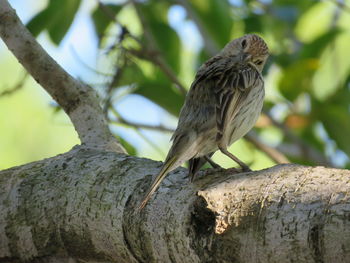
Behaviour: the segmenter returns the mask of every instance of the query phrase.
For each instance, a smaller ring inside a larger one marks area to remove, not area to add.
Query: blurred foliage
[[[21,67],[14,56],[1,57],[0,70],[1,74],[0,87],[0,165],[0,170],[38,160],[59,154],[67,151],[71,149],[73,145],[79,143],[78,137],[68,117],[63,111],[53,114],[54,109],[47,106],[52,99],[32,78],[22,78],[23,72]],[[5,95],[5,91],[12,90],[12,86],[18,89],[13,93]]]
[[[55,44],[59,44],[65,35],[68,31],[72,23],[81,2],[81,0],[50,0],[48,6],[34,17],[28,24],[28,28],[35,37],[44,30],[48,30],[50,37]]]
[[[271,51],[271,57],[265,72],[267,93],[265,111],[270,117],[258,122],[256,131],[262,141],[284,153],[290,160],[307,164],[329,164],[349,168],[350,144],[350,117],[349,113],[350,89],[349,79],[350,67],[350,0],[336,1],[246,0],[148,0],[138,1],[102,1],[90,13],[99,42],[99,48],[107,53],[111,61],[115,61],[116,75],[107,83],[104,92],[107,101],[122,88],[129,87],[129,92],[141,95],[157,104],[171,114],[177,116],[183,103],[184,95],[179,87],[183,81],[184,71],[190,71],[193,77],[200,64],[232,39],[246,33],[257,33],[267,41]],[[80,0],[50,0],[48,6],[33,18],[28,24],[28,28],[36,35],[43,30],[47,30],[54,43],[59,44],[71,24],[80,4]],[[202,40],[202,46],[190,57],[181,56],[186,50],[186,39],[181,38],[178,30],[171,25],[169,13],[174,8],[184,11],[186,15],[185,22],[192,21]],[[265,131],[275,126],[273,140]],[[253,148],[246,156],[254,156],[257,149]],[[174,78],[178,78],[179,83],[174,83]],[[188,90],[190,82],[184,85]],[[128,148],[133,152],[132,146],[128,144]],[[107,109],[114,108],[112,103]]]

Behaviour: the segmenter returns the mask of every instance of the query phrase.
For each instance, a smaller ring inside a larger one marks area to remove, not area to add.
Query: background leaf
[[[197,15],[200,20],[198,23],[200,23],[204,30],[208,32],[210,37],[212,37],[218,45],[218,47],[222,47],[231,40],[231,31],[233,23],[231,16],[231,7],[227,0],[215,1],[217,0],[209,0],[205,1],[199,0],[188,0],[189,3],[193,12]]]
[[[142,95],[154,102],[166,110],[173,115],[178,116],[182,105],[184,101],[184,97],[174,90],[173,85],[159,70],[156,70],[155,74],[153,79],[146,78],[142,80],[137,84],[138,88],[136,89],[135,93]]]
[[[102,7],[98,6],[96,8],[93,12],[92,15],[93,22],[95,31],[100,41],[104,35],[107,28],[111,23],[112,25],[112,18],[113,17],[109,17],[109,13],[112,16],[116,16],[123,6],[121,5],[111,4],[107,4],[103,6],[105,7],[104,8],[108,10],[109,10],[107,15],[103,10]]]
[[[28,22],[27,26],[34,36],[36,36],[44,30],[48,30],[50,36],[53,42],[57,45],[59,44],[69,29],[74,19],[81,2],[81,0],[50,0],[48,5],[45,9],[40,12]]]

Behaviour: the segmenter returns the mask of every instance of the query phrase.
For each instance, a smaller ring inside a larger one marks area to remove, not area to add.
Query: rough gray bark
[[[69,116],[77,132],[82,143],[90,147],[98,148],[120,152],[126,152],[123,148],[117,141],[111,133],[105,119],[96,94],[93,89],[76,80],[60,67],[47,53],[38,43],[22,23],[14,11],[6,0],[0,0],[0,36],[4,42],[20,62],[37,82],[51,95]]]
[[[161,163],[116,153],[85,149],[80,146],[65,154],[0,172],[0,262],[148,262],[349,262],[350,255],[350,171],[317,167],[313,168],[295,165],[281,165],[265,170],[242,174],[214,173],[198,179],[191,185],[188,181],[185,169],[181,168],[174,171],[165,179],[155,196],[141,213],[134,212],[153,176],[157,174]]]

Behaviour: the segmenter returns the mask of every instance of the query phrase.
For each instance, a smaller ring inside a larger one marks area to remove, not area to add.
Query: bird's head
[[[250,64],[256,68],[260,72],[262,72],[264,66],[269,55],[269,51],[267,45],[264,40],[260,37],[254,34],[249,34],[240,38],[232,40],[231,42],[227,44],[221,52],[221,55],[226,56],[232,56],[237,57],[243,62]]]

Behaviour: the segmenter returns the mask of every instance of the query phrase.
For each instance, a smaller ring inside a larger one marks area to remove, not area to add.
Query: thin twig
[[[125,59],[123,59],[122,65],[115,68],[115,72],[112,79],[107,88],[107,98],[103,107],[103,110],[105,114],[106,118],[108,118],[108,108],[109,108],[111,104],[112,94],[113,89],[117,86],[121,78],[126,64]]]
[[[151,125],[138,123],[129,121],[123,118],[119,113],[114,107],[111,107],[111,111],[117,119],[115,120],[110,120],[110,123],[114,124],[119,125],[123,124],[128,126],[134,128],[138,135],[142,138],[151,146],[162,155],[166,154],[155,144],[150,140],[142,133],[142,129],[146,129],[159,131],[166,132],[173,132],[174,130],[161,125],[155,126],[157,125]]]
[[[97,2],[100,9],[110,20],[115,22],[116,24],[120,24],[117,19],[115,15],[111,9],[99,0],[96,0],[96,2]]]
[[[112,45],[109,49],[109,50],[113,50],[116,46],[117,44],[121,43],[124,39],[127,34],[129,36],[140,44],[141,44],[141,42],[138,38],[134,36],[129,32],[128,28],[119,21],[118,20],[112,9],[103,3],[99,0],[96,0],[101,11],[108,17],[111,22],[113,22],[121,27],[121,31],[118,37],[118,41],[116,41],[116,44]]]
[[[277,150],[259,141],[259,140],[254,133],[250,133],[245,136],[246,140],[250,142],[258,149],[262,151],[266,154],[273,160],[277,163],[290,163],[290,162],[286,156]],[[169,132],[171,133],[175,131],[174,129],[160,125],[154,125],[146,124],[135,122],[130,121],[123,118],[119,115],[117,120],[111,120],[112,123],[117,124],[124,124],[128,126],[130,126],[141,129],[146,129],[159,131],[164,132]]]
[[[280,129],[287,138],[297,145],[298,145],[305,159],[315,162],[316,164],[328,166],[332,166],[331,162],[323,155],[320,153],[310,145],[306,143],[300,138],[293,133],[288,127],[274,119],[271,115],[271,114],[265,111],[264,112],[264,113],[269,119],[273,125]]]
[[[345,1],[331,0],[327,0],[330,2],[336,5],[340,8],[341,8],[346,11],[349,12],[350,12],[350,6],[347,5],[343,2]]]
[[[178,79],[175,74],[171,67],[167,64],[162,56],[160,56],[161,53],[158,48],[155,40],[151,32],[149,29],[147,21],[143,15],[143,14],[139,8],[137,3],[133,0],[129,0],[133,5],[139,18],[141,22],[142,27],[149,46],[148,48],[143,50],[147,54],[151,53],[154,55],[152,56],[147,56],[148,60],[149,60],[159,67],[168,77],[176,86],[182,95],[186,95],[187,94],[187,90],[185,88]],[[147,50],[151,50],[153,52],[147,52]]]
[[[9,89],[7,89],[1,92],[0,94],[0,98],[3,97],[10,95],[21,89],[24,85],[25,81],[28,76],[28,73],[25,73],[19,82],[13,87]]]
[[[147,60],[158,66],[164,73],[169,79],[169,80],[175,84],[182,95],[186,95],[187,94],[187,90],[186,89],[181,83],[174,72],[173,71],[164,61],[157,53],[146,50],[127,49],[128,52],[137,57],[143,59]]]
[[[162,58],[158,56],[153,56],[155,57],[150,57],[150,60],[160,67],[162,70],[168,77],[177,87],[179,91],[180,91],[182,95],[186,95],[187,93],[187,92],[186,88],[182,85],[177,77],[174,72]]]
[[[274,161],[277,163],[281,164],[282,163],[290,163],[290,161],[288,159],[284,154],[277,150],[263,143],[258,139],[256,134],[252,132],[249,132],[245,137],[245,139],[251,143],[258,149],[265,153],[268,156]]]
[[[81,58],[78,53],[74,47],[75,46],[71,46],[70,48],[72,52],[72,54],[79,63],[84,67],[94,73],[100,75],[108,77],[114,76],[112,74],[103,72],[96,69],[92,67]]]
[[[187,95],[187,90],[181,83],[174,72],[168,64],[164,60],[159,54],[160,54],[156,47],[155,42],[149,30],[146,30],[145,20],[141,12],[138,12],[138,8],[136,4],[132,1],[142,23],[141,23],[144,27],[144,32],[149,43],[150,47],[144,48],[140,51],[134,50],[129,50],[131,54],[135,55],[138,57],[148,60],[160,68],[164,73],[176,86],[182,95]],[[139,38],[131,34],[125,26],[121,25],[119,21],[115,17],[109,8],[102,3],[98,0],[97,0],[102,11],[113,21],[121,26],[122,26],[122,35],[128,34],[131,38],[135,40],[140,44],[142,44]]]
[[[145,141],[158,152],[161,156],[165,156],[166,153],[162,151],[160,147],[153,142],[143,134],[141,129],[135,128],[135,132]]]
[[[131,126],[136,128],[152,130],[164,132],[166,132],[172,133],[176,130],[162,125],[153,125],[135,122],[130,121],[125,119],[119,115],[116,120],[111,120],[111,123],[118,124],[124,124],[128,126]]]

